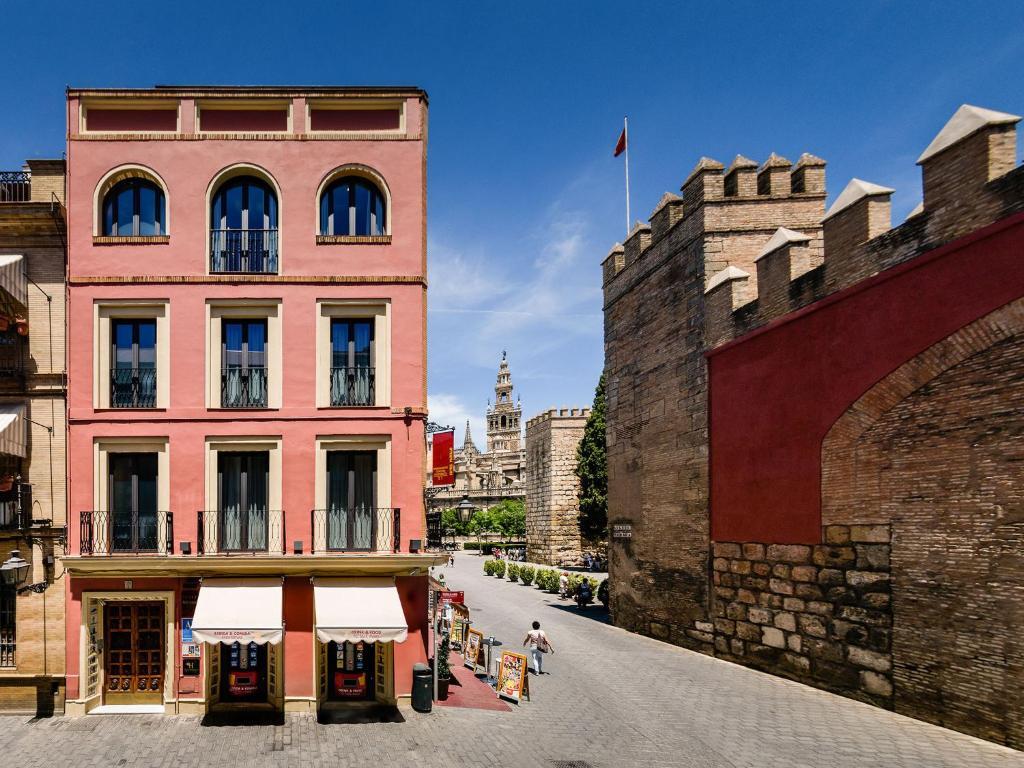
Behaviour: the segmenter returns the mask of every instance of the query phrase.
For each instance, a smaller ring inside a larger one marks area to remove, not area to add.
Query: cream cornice
[[[383,574],[408,575],[415,569],[424,575],[429,567],[446,563],[449,555],[441,553],[405,554],[385,554],[321,555],[267,555],[141,556],[67,556],[62,559],[63,568],[73,576],[86,576],[128,578],[137,577],[222,575],[227,574],[253,576],[260,575],[279,576],[379,575]]]
[[[367,275],[246,275],[242,274],[216,275],[134,275],[130,276],[118,275],[92,276],[87,275],[69,276],[67,283],[71,285],[116,284],[305,284],[407,284],[427,286],[426,278],[414,275],[385,275],[381,276]]]

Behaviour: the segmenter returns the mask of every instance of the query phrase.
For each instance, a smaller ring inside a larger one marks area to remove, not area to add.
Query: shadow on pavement
[[[564,612],[576,615],[606,624],[611,624],[609,611],[599,604],[595,605],[593,604],[582,609],[578,608],[574,603],[552,603],[551,607],[555,608]]]
[[[318,712],[317,721],[321,724],[357,724],[380,723],[404,723],[405,719],[396,707],[384,705],[370,704],[366,706],[347,705],[338,707],[322,709]]]
[[[201,726],[216,727],[229,727],[263,725],[281,725],[285,722],[283,713],[277,712],[240,712],[209,713],[205,715],[201,721]]]

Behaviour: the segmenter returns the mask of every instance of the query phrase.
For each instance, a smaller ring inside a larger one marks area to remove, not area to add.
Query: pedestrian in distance
[[[564,599],[568,596],[568,590],[569,586],[568,573],[562,572],[559,578],[559,596]]]
[[[450,567],[454,567],[455,565],[455,561],[454,554],[450,554],[449,557],[448,562],[448,566]]]
[[[523,645],[528,646],[533,666],[533,671],[536,675],[540,675],[544,674],[542,670],[543,665],[542,661],[544,653],[554,653],[554,649],[544,631],[541,630],[539,621],[532,621],[532,628],[524,638]]]

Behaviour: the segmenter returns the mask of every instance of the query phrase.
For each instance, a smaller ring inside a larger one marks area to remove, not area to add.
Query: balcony
[[[375,406],[375,369],[371,367],[331,367],[330,390],[331,406],[339,407],[354,406]]]
[[[197,515],[197,555],[226,554],[280,554],[284,553],[285,529],[283,510],[270,510],[260,507],[250,507],[249,509],[233,508],[228,509],[199,511]]]
[[[156,408],[156,370],[152,368],[115,368],[110,371],[111,377],[110,408]]]
[[[211,229],[210,238],[211,273],[276,274],[278,270],[278,229]]]
[[[359,552],[374,553],[396,553],[400,551],[400,508],[370,508],[364,507],[352,509],[335,507],[328,509],[311,510],[311,527],[313,538],[311,549],[312,554]]]
[[[173,553],[174,534],[173,529],[173,515],[170,511],[139,512],[83,511],[80,516],[81,555],[167,555]]]
[[[238,367],[222,368],[221,396],[221,408],[267,408],[267,367],[256,367],[250,366],[245,368]]]
[[[31,171],[20,170],[22,171],[0,171],[0,203],[8,203],[29,202],[31,198]]]

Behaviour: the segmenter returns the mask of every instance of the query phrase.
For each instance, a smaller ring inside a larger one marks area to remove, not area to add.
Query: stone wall
[[[527,481],[526,498],[527,555],[528,561],[555,566],[579,565],[582,555],[582,545],[579,524],[579,481],[575,473],[577,447],[582,439],[585,425],[590,412],[588,408],[564,408],[550,410],[528,420],[526,430]]]
[[[826,526],[823,535],[825,543],[817,546],[722,542],[714,543],[712,621],[701,623],[687,634],[706,645],[713,642],[715,655],[892,709],[892,614],[890,571],[890,527],[882,525]]]

